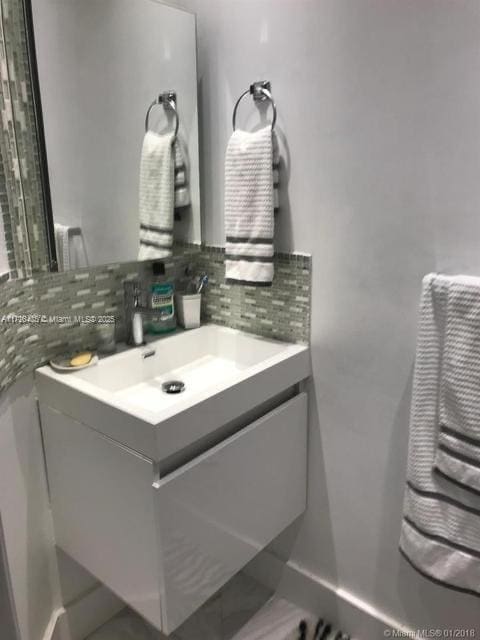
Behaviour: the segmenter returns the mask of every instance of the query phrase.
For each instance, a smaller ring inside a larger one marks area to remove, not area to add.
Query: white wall
[[[18,640],[18,626],[16,616],[16,609],[14,603],[10,575],[4,540],[3,529],[0,513],[0,627],[5,640]]]
[[[33,392],[33,376],[25,376],[2,395],[0,403],[0,467],[1,471],[0,494],[0,513],[3,526],[5,546],[21,640],[38,640],[42,638],[53,612],[59,605],[59,594],[56,573],[52,523],[50,515],[44,469],[41,438]]]
[[[95,265],[136,259],[138,252],[138,202],[140,155],[145,130],[144,125],[147,108],[162,91],[176,89],[180,121],[179,140],[189,150],[185,157],[189,165],[189,186],[192,208],[182,212],[182,223],[175,225],[176,236],[191,242],[201,242],[198,167],[198,133],[195,16],[151,0],[37,0],[33,3],[36,44],[54,217],[56,223],[81,227],[86,241],[89,263]],[[171,130],[173,121],[168,124],[162,108],[154,107],[150,121],[151,128],[156,131]]]
[[[399,556],[398,549],[407,449],[411,375],[414,357],[418,300],[422,275],[432,270],[480,274],[480,4],[475,0],[185,0],[178,2],[198,12],[202,182],[205,241],[223,244],[223,158],[235,99],[254,80],[269,79],[279,107],[278,131],[287,141],[290,172],[288,195],[278,219],[278,248],[313,252],[312,352],[314,375],[311,408],[309,507],[290,557],[318,576],[354,593],[360,599],[412,627],[479,627],[479,600],[452,592],[421,579]],[[277,543],[276,551],[286,554],[286,540]]]

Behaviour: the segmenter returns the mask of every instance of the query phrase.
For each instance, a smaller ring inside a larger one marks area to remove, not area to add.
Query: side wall
[[[2,477],[0,484],[0,510],[12,588],[20,632],[21,640],[39,640],[47,628],[53,611],[60,606],[58,583],[56,572],[52,522],[48,505],[48,499],[43,460],[41,436],[33,390],[33,376],[26,376],[1,395],[0,404],[0,466]]]

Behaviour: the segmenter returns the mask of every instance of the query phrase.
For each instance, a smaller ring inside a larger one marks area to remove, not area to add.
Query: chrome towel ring
[[[252,84],[246,91],[241,94],[236,103],[233,111],[232,122],[234,132],[236,127],[236,116],[239,105],[241,101],[246,95],[251,94],[255,102],[262,102],[268,99],[272,105],[273,113],[271,128],[273,132],[276,123],[277,113],[276,106],[271,91],[271,85],[269,81],[259,81]]]
[[[149,117],[152,110],[156,105],[163,105],[165,109],[169,109],[172,110],[175,116],[175,126],[174,135],[176,139],[178,133],[179,127],[179,118],[177,109],[176,105],[177,101],[176,91],[166,91],[159,95],[150,105],[147,111],[145,121],[145,131],[148,132],[149,130]]]

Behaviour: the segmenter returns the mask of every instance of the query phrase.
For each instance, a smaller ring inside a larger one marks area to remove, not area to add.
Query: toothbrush
[[[203,289],[208,283],[208,275],[204,274],[204,275],[200,277],[199,282],[196,293],[199,294],[201,293]]]

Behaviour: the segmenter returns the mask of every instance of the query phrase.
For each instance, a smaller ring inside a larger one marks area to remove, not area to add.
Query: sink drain
[[[164,393],[171,394],[177,394],[183,392],[185,389],[185,384],[181,381],[175,380],[171,380],[173,381],[168,381],[162,384],[162,389]]]

